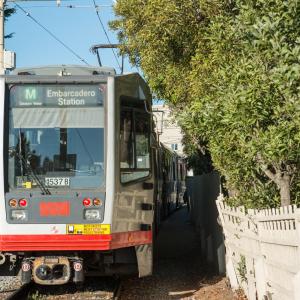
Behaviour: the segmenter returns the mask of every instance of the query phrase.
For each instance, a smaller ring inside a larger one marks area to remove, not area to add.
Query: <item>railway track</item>
[[[3,299],[8,300],[14,300],[27,299],[31,288],[32,284],[27,284],[20,287],[20,288],[14,291],[8,293]],[[0,296],[1,297],[1,294]],[[1,299],[3,298],[0,298]]]
[[[93,278],[87,278],[86,281],[82,287],[79,287],[73,284],[70,284],[58,286],[40,286],[33,283],[25,285],[18,289],[13,291],[4,292],[0,293],[0,300],[27,300],[25,299],[34,300],[70,300],[68,299],[77,300],[83,299],[86,300],[115,300],[119,299],[120,294],[121,290],[121,280],[118,278],[107,277],[107,278],[91,277]]]
[[[113,300],[118,300],[120,296],[121,292],[122,284],[121,279],[118,279],[118,281],[115,289],[114,292]]]

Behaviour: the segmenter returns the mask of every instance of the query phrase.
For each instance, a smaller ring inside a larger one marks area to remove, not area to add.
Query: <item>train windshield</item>
[[[100,188],[104,186],[104,109],[103,105],[105,85],[15,85],[10,88],[9,125],[9,148],[8,181],[10,189],[38,189],[41,185],[48,190],[57,189],[73,189]]]

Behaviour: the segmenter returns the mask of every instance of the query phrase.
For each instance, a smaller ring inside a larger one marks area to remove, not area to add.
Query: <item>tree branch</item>
[[[261,165],[259,166],[263,172],[264,172],[267,177],[271,179],[271,180],[277,184],[277,177],[276,173],[274,173],[270,170],[268,166],[263,159],[260,153],[258,153],[256,157],[256,161]]]

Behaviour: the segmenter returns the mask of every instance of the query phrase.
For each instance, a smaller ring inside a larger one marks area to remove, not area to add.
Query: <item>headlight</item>
[[[11,219],[17,221],[24,221],[28,220],[28,212],[25,210],[12,210],[11,213]]]
[[[84,215],[85,219],[90,220],[100,220],[101,218],[100,210],[92,209],[86,209],[84,213]]]
[[[94,198],[93,201],[93,205],[96,206],[102,206],[103,205],[103,201],[99,198]]]

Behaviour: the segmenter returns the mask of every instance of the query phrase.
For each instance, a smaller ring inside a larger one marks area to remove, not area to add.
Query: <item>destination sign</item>
[[[37,106],[62,107],[74,107],[103,106],[104,85],[51,85],[35,84],[37,85],[15,85],[10,88],[10,96],[11,106],[16,107],[33,107]]]

